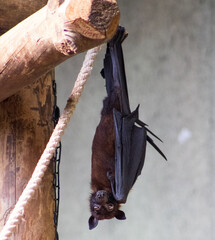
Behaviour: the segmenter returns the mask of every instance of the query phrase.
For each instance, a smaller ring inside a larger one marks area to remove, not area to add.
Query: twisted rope
[[[92,71],[94,61],[97,54],[101,47],[95,47],[87,52],[81,69],[74,86],[70,96],[67,101],[67,103],[61,116],[59,119],[58,123],[55,128],[43,153],[36,166],[31,178],[22,193],[18,200],[3,229],[0,234],[0,240],[7,240],[13,233],[20,222],[24,215],[25,207],[35,192],[39,187],[40,182],[41,182],[47,168],[55,152],[55,150],[59,143],[66,127],[74,111],[82,92],[87,79]]]

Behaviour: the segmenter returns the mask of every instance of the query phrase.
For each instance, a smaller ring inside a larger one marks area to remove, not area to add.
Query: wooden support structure
[[[10,0],[6,1],[0,0],[0,12],[5,12],[0,17],[0,34],[4,34],[0,38],[0,163],[0,231],[23,189],[26,185],[47,142],[53,130],[53,120],[52,122],[54,99],[52,84],[54,77],[54,67],[65,60],[88,49],[105,42],[112,37],[116,30],[119,20],[119,10],[115,0],[50,0],[46,6],[44,0],[37,1],[23,0]],[[24,218],[12,239],[34,239],[53,240],[55,235],[54,220],[54,209],[53,166],[50,165],[41,185],[25,212]],[[30,14],[31,16],[14,27],[13,26]],[[14,5],[18,11],[13,13]],[[31,14],[42,7],[44,7],[32,15]]]
[[[76,54],[87,50],[104,42],[111,38],[116,30],[119,20],[119,11],[115,0],[66,0],[60,5],[57,0],[50,0],[47,6],[38,11],[9,31],[0,37],[0,50],[1,54],[0,63],[0,101],[5,99],[35,80],[63,61]]]
[[[54,98],[52,84],[52,80],[54,77],[54,71],[52,71],[39,79],[33,84],[7,99],[0,104],[0,182],[0,230],[2,229],[11,211],[26,185],[48,141],[53,129],[53,123],[52,119],[53,113]],[[39,190],[27,208],[23,221],[18,230],[14,239],[54,239],[55,232],[53,220],[54,218],[54,199],[53,176],[53,164],[51,164],[45,175]]]

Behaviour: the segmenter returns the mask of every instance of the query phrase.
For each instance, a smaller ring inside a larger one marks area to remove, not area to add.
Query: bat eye
[[[94,209],[95,211],[99,211],[101,207],[100,205],[96,204],[95,206],[94,204]]]
[[[107,209],[109,212],[113,211],[114,208],[114,204],[110,203],[109,203],[107,207]]]

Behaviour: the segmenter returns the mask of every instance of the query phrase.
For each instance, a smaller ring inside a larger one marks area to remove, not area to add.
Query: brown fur
[[[107,177],[107,173],[110,172],[114,177],[115,173],[115,135],[113,115],[113,108],[119,110],[120,108],[118,89],[119,88],[115,87],[110,96],[106,97],[103,102],[103,108],[101,114],[101,119],[99,124],[97,127],[93,142],[92,149],[92,158],[91,181],[91,185],[92,193],[90,199],[90,204],[91,216],[89,222],[90,229],[94,228],[98,224],[98,220],[109,219],[115,217],[118,219],[125,219],[125,215],[124,212],[119,210],[120,205],[114,198],[112,194],[111,186],[110,181]],[[97,196],[102,192],[101,197]],[[111,210],[109,209],[111,206]]]
[[[101,114],[101,119],[99,124],[97,127],[94,138],[92,148],[92,158],[91,181],[91,187],[94,192],[103,189],[111,192],[111,187],[110,182],[107,177],[107,172],[110,171],[114,176],[115,150],[115,136],[113,116],[113,108],[119,109],[119,101],[117,91],[114,91],[110,97],[106,97],[103,102],[103,108]]]

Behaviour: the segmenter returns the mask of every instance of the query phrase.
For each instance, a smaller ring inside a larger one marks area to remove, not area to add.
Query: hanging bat
[[[119,27],[117,32],[113,39],[108,43],[104,63],[104,68],[101,72],[102,76],[106,79],[106,84],[107,96],[104,100],[100,123],[97,127],[94,138],[92,148],[92,162],[91,185],[92,193],[90,197],[90,204],[91,216],[89,219],[89,229],[94,229],[97,225],[99,220],[115,218],[122,220],[126,218],[124,212],[119,209],[121,203],[125,203],[129,192],[138,177],[141,173],[144,163],[147,141],[166,159],[165,155],[161,151],[147,134],[148,133],[159,139],[148,129],[146,124],[139,120],[138,115],[139,106],[131,113],[129,102],[127,86],[124,65],[123,54],[121,45],[123,41],[127,36],[124,28]]]

